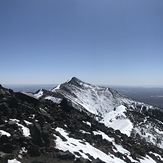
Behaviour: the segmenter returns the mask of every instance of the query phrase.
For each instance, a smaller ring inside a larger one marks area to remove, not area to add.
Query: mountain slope
[[[57,94],[61,95],[69,101],[69,104],[80,111],[84,111],[86,113],[90,116],[95,118],[98,122],[106,124],[104,125],[112,128],[115,130],[120,130],[124,134],[131,136],[137,137],[139,135],[143,139],[152,144],[161,148],[163,148],[163,141],[161,138],[163,135],[162,128],[161,131],[159,127],[163,125],[159,121],[163,119],[163,112],[161,109],[139,102],[133,100],[128,98],[120,93],[112,89],[103,87],[95,86],[80,80],[74,77],[64,83],[59,85],[51,90],[50,92],[55,95],[51,97],[53,97]],[[141,118],[142,114],[148,119],[146,122]],[[47,97],[48,94],[44,93],[43,97]],[[154,122],[153,118],[158,120],[158,122]],[[152,129],[154,125],[156,129]],[[150,116],[150,118],[146,117],[147,116]]]
[[[73,103],[75,105],[76,103],[78,107],[79,105],[84,109],[85,109],[89,112],[97,116],[102,116],[106,113],[113,110],[113,109],[121,104],[125,103],[129,103],[132,101],[118,92],[109,88],[101,87],[92,85],[84,82],[80,80],[75,77],[73,77],[73,78],[65,83],[62,84],[53,89],[52,88],[52,92],[57,92],[63,95]]]
[[[60,104],[56,104],[49,100],[37,100],[26,94],[16,93],[11,90],[0,87],[0,112],[1,116],[0,123],[0,162],[5,163],[58,163],[111,163],[145,163],[149,162],[156,163],[161,163],[163,160],[163,150],[146,142],[146,141],[139,138],[129,137],[125,134],[122,134],[120,131],[109,128],[97,121],[86,113],[71,106],[69,102],[64,98]],[[139,117],[138,119],[145,119],[145,115],[137,115],[135,111],[131,111],[136,114],[130,114]]]

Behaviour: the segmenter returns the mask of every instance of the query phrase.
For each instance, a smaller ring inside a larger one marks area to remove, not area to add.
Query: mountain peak
[[[81,82],[83,82],[81,80],[76,77],[72,77],[69,81],[68,79],[68,83]]]
[[[73,85],[79,87],[80,87],[84,84],[88,84],[86,83],[85,82],[81,80],[76,77],[73,77],[65,83],[62,84],[65,85],[65,84],[68,85],[66,84]]]

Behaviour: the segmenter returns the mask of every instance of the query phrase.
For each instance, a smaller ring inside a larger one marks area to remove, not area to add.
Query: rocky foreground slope
[[[9,89],[4,88],[0,85],[0,162],[5,163],[71,163],[104,163],[156,163],[162,163],[163,161],[162,137],[163,131],[163,125],[160,114],[162,114],[161,110],[144,104],[136,103],[129,99],[114,92],[115,99],[111,109],[110,108],[102,110],[95,110],[97,104],[87,104],[86,106],[92,106],[93,112],[87,109],[84,103],[86,98],[80,99],[77,92],[83,89],[83,93],[87,90],[76,84],[77,80],[73,78],[74,79],[65,83],[50,91],[45,90],[41,90],[36,93],[34,97],[25,93],[15,92]],[[131,124],[130,129],[124,129],[125,128],[124,124]],[[113,96],[112,92],[109,97]],[[72,96],[76,99],[75,102]],[[117,129],[122,129],[121,131]]]

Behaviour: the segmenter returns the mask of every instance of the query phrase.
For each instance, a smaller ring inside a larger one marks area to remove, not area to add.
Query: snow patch
[[[6,135],[8,137],[12,136],[11,135],[11,134],[3,130],[0,130],[0,138],[2,135]]]
[[[136,136],[137,132],[141,137],[142,138],[143,138],[148,142],[158,147],[163,149],[163,138],[162,140],[163,135],[163,131],[161,131],[158,129],[156,128],[158,127],[153,126],[153,124],[149,122],[147,124],[147,122],[143,124],[141,123],[135,127],[134,127],[133,131]]]
[[[124,113],[126,111],[126,107],[122,105],[118,106],[120,107],[117,107],[115,111],[114,110],[109,112],[110,113],[106,113],[106,114],[102,120],[100,121],[103,123],[108,127],[110,127],[116,130],[120,130],[120,132],[129,136],[130,136],[131,132],[133,128],[133,124],[131,122],[126,116]]]
[[[29,137],[30,135],[30,130],[26,127],[19,123],[21,121],[17,119],[10,119],[10,122],[8,123],[15,123],[20,127],[22,128],[23,134],[25,137]],[[24,122],[29,123],[31,122],[29,122],[24,120]]]
[[[20,163],[22,162],[15,160],[17,159],[11,159],[13,160],[8,160],[8,163]]]
[[[20,122],[20,120],[16,119],[10,119],[11,122],[15,122],[16,123]]]
[[[87,122],[83,121],[83,123],[84,123],[91,127],[91,123],[86,121]]]
[[[114,152],[118,152],[123,154],[127,156],[130,160],[134,162],[135,161],[137,161],[133,159],[130,155],[131,155],[129,151],[124,148],[120,145],[116,144],[114,138],[111,138],[103,132],[101,131],[93,131],[94,135],[101,135],[103,139],[108,140],[106,141],[112,142],[115,148],[115,150],[113,147]]]
[[[53,89],[50,91],[55,92],[56,89],[60,89],[60,85],[57,86]]]
[[[45,99],[53,101],[55,103],[60,104],[62,100],[61,98],[51,97],[53,96],[49,96],[45,97]]]
[[[140,163],[157,163],[157,162],[153,160],[150,156],[147,155],[145,158],[141,159],[140,158]]]
[[[34,94],[34,97],[38,99],[43,95],[43,92],[41,88],[38,93]]]
[[[152,154],[159,158],[163,163],[163,157],[156,153],[150,152]]]
[[[27,124],[25,125],[32,125],[32,123],[26,120],[23,121]]]
[[[81,133],[86,134],[92,134],[89,132],[87,132],[83,130],[80,130]]]
[[[23,148],[22,146],[22,148],[19,152],[19,153],[18,157],[22,159],[22,155],[28,152],[27,151],[24,146]]]
[[[67,141],[63,141],[60,137],[55,135],[58,138],[55,140],[56,144],[56,148],[57,148],[63,151],[67,151],[68,150],[77,157],[80,157],[74,153],[78,152],[83,158],[91,160],[90,159],[87,155],[87,154],[91,155],[94,159],[98,158],[103,161],[107,163],[109,162],[112,163],[125,163],[124,161],[118,158],[113,155],[109,154],[108,155],[94,147],[87,142],[84,142],[83,140],[71,138],[69,137],[67,132],[61,128],[57,127],[56,130],[57,131],[64,137],[65,137]]]
[[[22,128],[23,134],[25,137],[30,137],[30,130],[26,127],[21,124],[17,123],[18,126]]]
[[[110,142],[113,142],[115,140],[113,138],[107,137],[109,136],[104,133],[105,132],[99,131],[93,131],[94,135],[102,135],[102,138],[105,139]]]

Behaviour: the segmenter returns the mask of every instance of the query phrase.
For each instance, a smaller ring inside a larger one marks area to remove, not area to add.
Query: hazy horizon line
[[[140,87],[147,88],[163,88],[163,85],[130,85],[132,84],[127,85],[115,84],[91,84],[94,85],[108,87],[138,87],[142,88]],[[43,83],[45,84],[38,84],[40,83],[34,84],[29,83],[31,84],[21,84],[23,83],[19,84],[14,84],[16,83],[12,84],[2,84],[0,83],[2,86],[21,86],[19,87],[24,86],[52,86],[54,87],[60,84],[46,83],[48,84]]]

